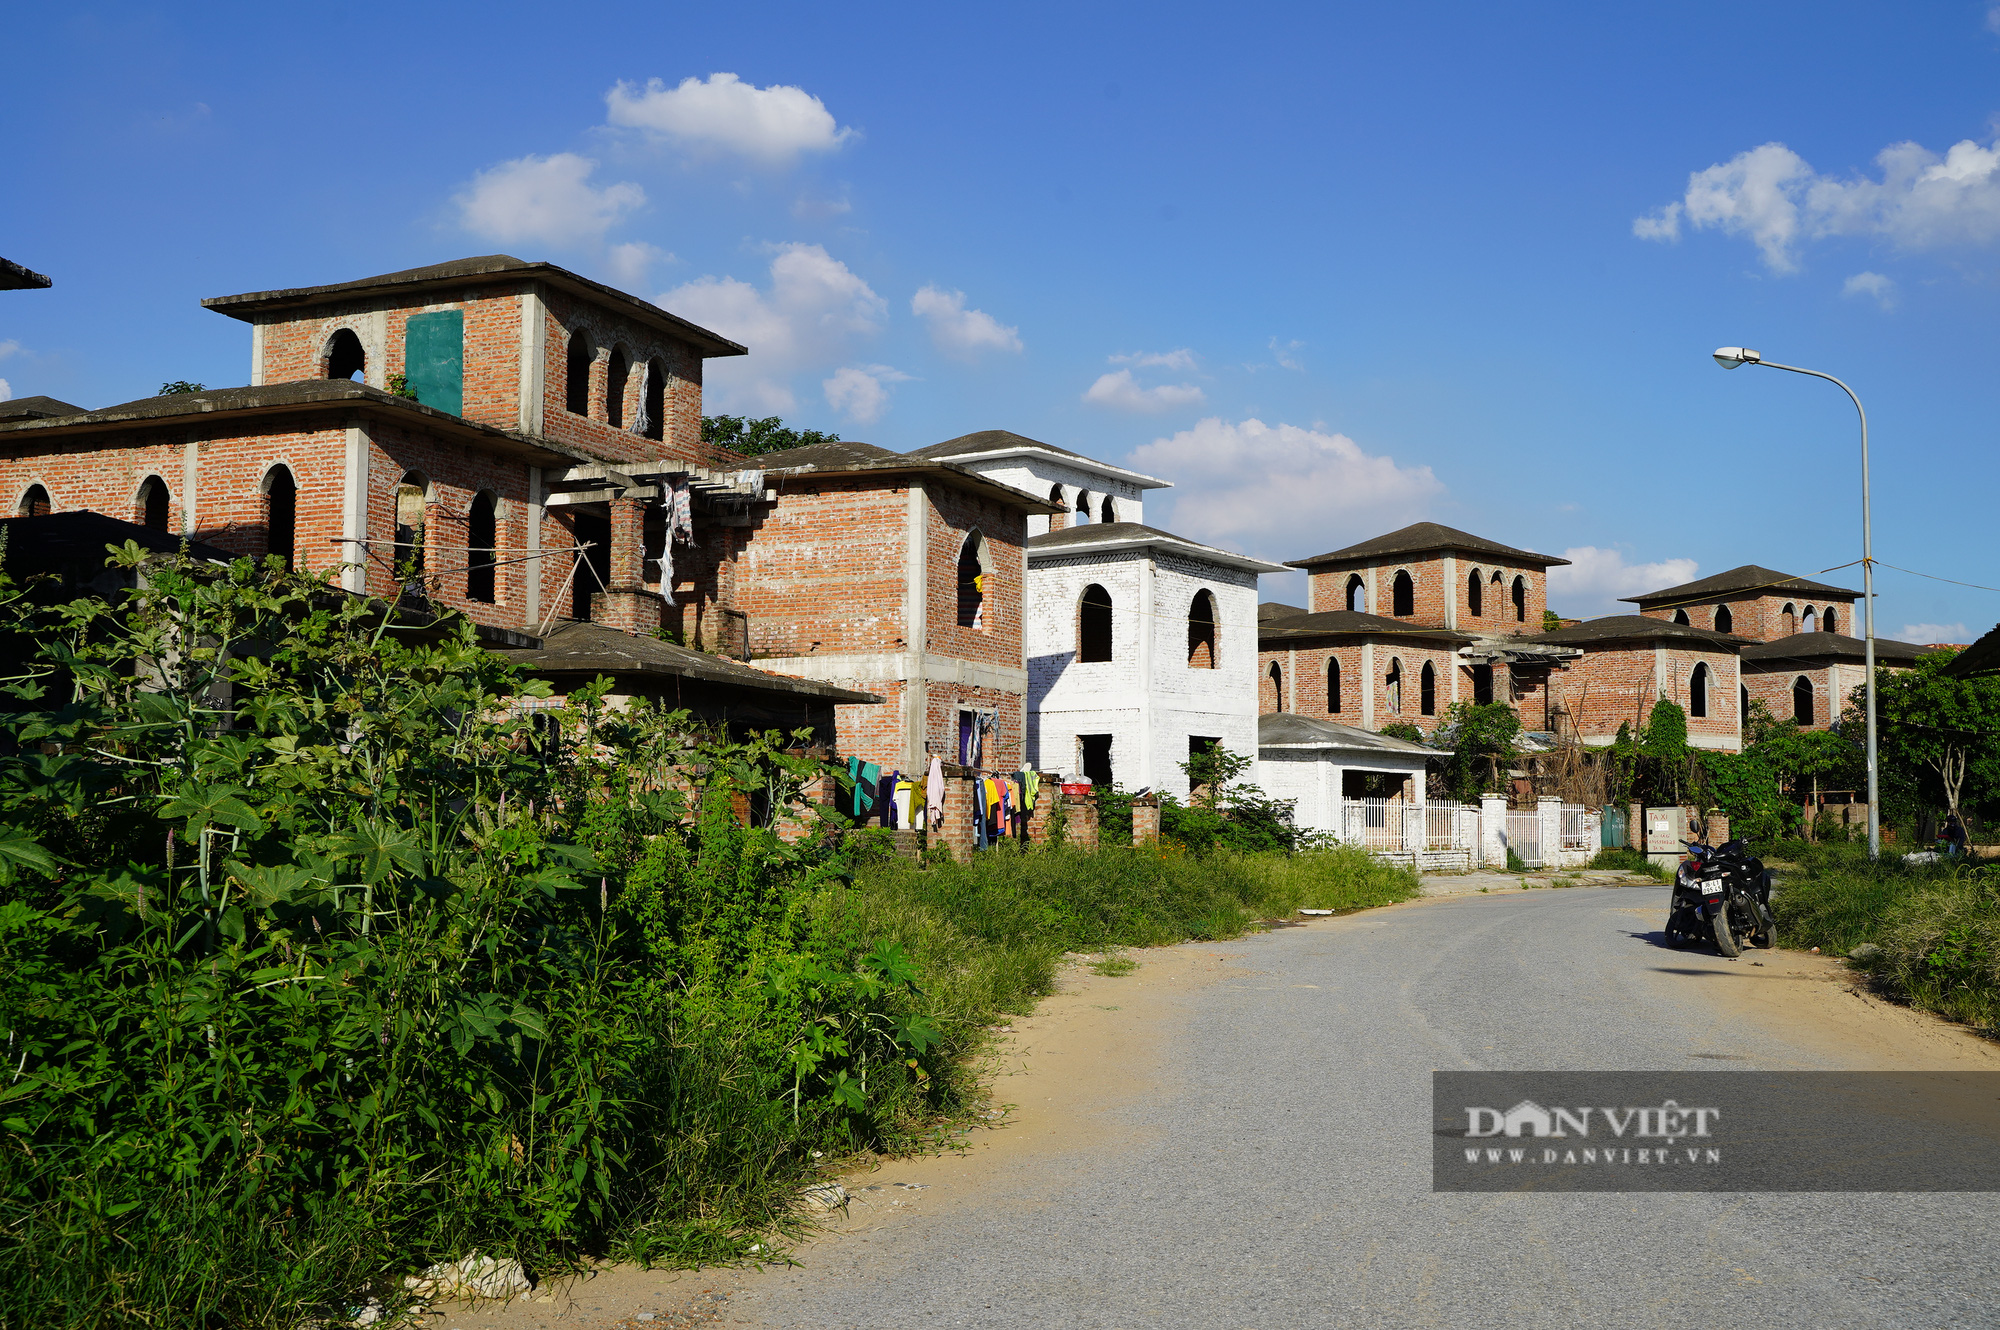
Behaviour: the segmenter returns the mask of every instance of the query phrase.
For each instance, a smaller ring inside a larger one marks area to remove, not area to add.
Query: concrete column
[[[1547,867],[1556,867],[1561,863],[1562,833],[1561,800],[1559,796],[1544,795],[1538,797],[1537,802],[1541,833],[1543,865]]]
[[[1460,586],[1458,575],[1458,566],[1455,556],[1447,554],[1441,559],[1444,587],[1445,626],[1455,630],[1458,626],[1458,612],[1457,597]],[[1456,694],[1456,685],[1454,681],[1454,701]]]
[[[336,547],[336,557],[339,562],[351,565],[342,572],[341,585],[350,592],[365,593],[367,586],[367,554],[365,546],[359,543],[369,538],[369,463],[371,440],[358,418],[347,427],[344,466],[342,535],[346,542]]]
[[[525,561],[524,630],[538,633],[541,623],[543,583],[546,559],[539,557],[543,550],[543,525],[545,517],[544,473],[542,468],[530,466],[528,470],[528,484],[526,510],[526,552],[530,557]]]
[[[1363,643],[1361,651],[1361,678],[1358,682],[1361,690],[1362,729],[1369,730],[1375,729],[1376,711],[1376,657],[1375,644],[1371,641]]]
[[[905,521],[904,619],[905,623],[906,658],[910,663],[901,700],[904,761],[905,770],[918,771],[927,770],[927,720],[928,686],[923,665],[928,646],[928,623],[929,575],[928,571],[929,501],[922,483],[912,482],[908,488]],[[1028,724],[1037,728],[1035,750],[1040,753],[1039,716],[1028,716]]]
[[[519,297],[521,320],[518,426],[522,432],[537,436],[542,432],[545,385],[544,353],[546,344],[546,308],[537,292],[528,292]],[[671,437],[671,431],[662,427],[662,437]]]
[[[1297,693],[1297,652],[1294,647],[1288,651],[1287,670],[1287,693],[1284,706],[1286,710],[1294,714],[1298,714]]]
[[[1481,795],[1481,821],[1478,854],[1483,865],[1494,867],[1504,867],[1506,862],[1506,801],[1503,795],[1489,793]]]
[[[198,520],[198,477],[199,439],[191,437],[185,442],[182,471],[182,534],[191,538],[197,529]]]

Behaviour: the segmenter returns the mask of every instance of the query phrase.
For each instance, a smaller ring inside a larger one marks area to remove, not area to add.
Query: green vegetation
[[[1600,850],[1588,866],[1593,869],[1622,871],[1644,875],[1663,881],[1671,877],[1670,871],[1649,859],[1645,854],[1627,847],[1607,847]]]
[[[183,380],[163,382],[157,395],[180,395],[197,393],[205,391],[205,385],[201,383]]]
[[[1294,851],[1302,840],[1293,823],[1293,801],[1270,798],[1258,787],[1241,779],[1254,765],[1253,759],[1218,746],[1195,753],[1179,765],[1189,781],[1191,796],[1185,805],[1165,792],[1160,795],[1161,836],[1198,855],[1219,848],[1244,853],[1263,851]],[[1123,817],[1124,841],[1131,841],[1129,798],[1114,815]]]
[[[1435,746],[1452,750],[1437,766],[1446,795],[1462,803],[1476,802],[1483,793],[1505,790],[1515,742],[1522,728],[1517,711],[1502,703],[1479,704],[1459,702],[1451,704],[1437,733]]]
[[[418,393],[410,384],[408,374],[392,373],[386,377],[386,391],[394,396],[410,400],[418,400]]]
[[[842,441],[837,433],[790,429],[777,417],[754,419],[727,415],[703,416],[702,437],[705,443],[747,455],[755,456],[823,443]]]

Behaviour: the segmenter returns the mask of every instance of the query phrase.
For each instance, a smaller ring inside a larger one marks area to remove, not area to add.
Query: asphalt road
[[[1667,890],[1649,885],[1468,896],[1354,917],[1333,927],[1279,931],[1224,948],[1242,968],[1205,988],[1161,1054],[1160,1090],[1116,1109],[1139,1143],[1070,1159],[1036,1204],[959,1205],[897,1230],[869,1260],[774,1283],[731,1307],[760,1324],[838,1327],[1594,1326],[1793,1327],[1994,1325],[2000,1321],[2000,1196],[1962,1194],[1433,1194],[1430,1189],[1430,1083],[1433,1069],[1843,1069],[1854,1061],[1725,1019],[1718,958],[1696,961],[1653,945]]]

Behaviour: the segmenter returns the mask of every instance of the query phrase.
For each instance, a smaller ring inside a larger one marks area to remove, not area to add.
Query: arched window
[[[1078,661],[1083,663],[1108,662],[1113,659],[1113,604],[1107,589],[1093,582],[1084,589],[1080,603],[1078,625]]]
[[[165,483],[159,476],[148,476],[140,488],[136,504],[137,516],[140,524],[159,531],[169,530],[170,495]]]
[[[1403,675],[1400,659],[1393,658],[1385,677],[1387,708],[1391,713],[1400,714],[1402,710],[1402,689]]]
[[[665,393],[667,376],[663,363],[656,359],[646,363],[642,402],[642,418],[639,423],[641,436],[657,441],[664,439]]]
[[[1516,622],[1525,622],[1527,617],[1527,587],[1524,577],[1516,576],[1512,582],[1511,595]]]
[[[1269,666],[1267,673],[1271,701],[1270,712],[1284,712],[1285,706],[1282,669],[1278,662],[1274,661]]]
[[[328,343],[324,376],[330,379],[366,381],[366,352],[358,336],[352,329],[342,328],[335,332]]]
[[[1420,694],[1420,713],[1427,716],[1436,715],[1436,678],[1433,666],[1430,662],[1425,662],[1420,672],[1419,688]]]
[[[1708,714],[1709,670],[1705,663],[1697,663],[1691,676],[1689,692],[1689,713],[1690,717],[1705,718]]]
[[[1215,669],[1217,648],[1217,619],[1215,599],[1206,589],[1195,593],[1188,615],[1188,664],[1191,669]]]
[[[1794,718],[1799,724],[1810,726],[1816,721],[1813,683],[1807,676],[1801,675],[1795,679],[1792,689],[1793,709]]]
[[[1797,621],[1796,610],[1794,604],[1786,603],[1781,612],[1781,619],[1784,635],[1794,635],[1797,631]]]
[[[52,510],[52,503],[48,491],[41,484],[35,484],[28,487],[20,500],[17,509],[17,516],[47,516]]]
[[[1467,586],[1467,604],[1470,617],[1483,617],[1483,583],[1480,571],[1475,569],[1469,574]]]
[[[1346,610],[1353,612],[1367,612],[1366,584],[1359,574],[1350,575],[1345,590]]]
[[[1733,632],[1733,615],[1727,605],[1719,605],[1715,607],[1714,622],[1715,631],[1725,633]]]
[[[1830,605],[1826,609],[1822,618],[1822,629],[1828,633],[1835,633],[1839,631],[1836,607]]]
[[[594,356],[594,350],[587,335],[580,329],[571,335],[568,346],[566,368],[566,409],[574,415],[589,416],[590,369]]]
[[[405,564],[409,564],[413,575],[420,576],[424,570],[425,556],[425,527],[427,515],[428,481],[421,473],[411,471],[403,477],[396,490],[394,562],[399,569]]]
[[[1337,658],[1328,657],[1326,673],[1326,709],[1331,714],[1339,714],[1342,710],[1341,668]]]
[[[469,601],[492,603],[496,598],[496,572],[497,522],[495,501],[491,493],[481,492],[473,500],[469,511],[467,527],[468,546],[466,596]]]
[[[288,571],[294,567],[296,526],[296,481],[289,468],[281,464],[273,466],[266,474],[262,484],[264,498],[267,554],[281,556]]]
[[[623,348],[614,348],[610,356],[607,369],[606,404],[606,420],[611,426],[622,428],[624,420],[624,400],[629,374],[629,362]]]
[[[968,533],[961,548],[957,568],[957,623],[959,627],[982,628],[987,579],[986,559],[983,539],[978,531]]]
[[[1739,718],[1748,719],[1750,701],[1747,686],[1739,684]]]
[[[1691,620],[1685,609],[1677,609],[1674,615],[1673,622],[1678,625],[1687,626],[1691,626]]]
[[[1103,498],[1100,510],[1100,520],[1105,523],[1113,523],[1118,520],[1113,499],[1108,495]]]
[[[1392,614],[1397,617],[1407,617],[1414,614],[1414,583],[1408,571],[1397,571],[1392,583]]]
[[[1091,496],[1088,491],[1079,490],[1075,501],[1073,521],[1077,525],[1087,524],[1091,518]]]
[[[1817,613],[1814,607],[1808,606],[1803,613],[1801,627],[1802,633],[1813,633],[1819,631]]]

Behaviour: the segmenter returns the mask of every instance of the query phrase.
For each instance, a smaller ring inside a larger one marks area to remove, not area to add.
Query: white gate
[[[1542,825],[1539,810],[1509,810],[1507,814],[1506,845],[1528,867],[1539,867],[1543,864]]]

